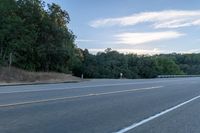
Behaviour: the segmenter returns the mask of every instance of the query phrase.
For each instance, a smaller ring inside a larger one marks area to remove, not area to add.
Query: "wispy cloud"
[[[200,10],[163,10],[165,11],[149,12],[144,12],[138,13],[128,16],[116,18],[108,18],[91,21],[89,25],[96,28],[98,27],[111,26],[117,25],[122,26],[127,26],[134,25],[147,22],[151,22],[153,27],[156,28],[176,28],[190,26],[200,26]]]
[[[151,42],[163,40],[170,39],[172,39],[180,37],[184,35],[185,34],[173,31],[166,31],[164,32],[152,32],[136,33],[123,33],[116,35],[115,34],[116,42],[114,43],[124,44],[128,44],[133,45],[146,43]]]
[[[181,52],[184,53],[199,53],[200,51],[200,49],[192,49],[190,50]]]
[[[111,49],[117,51],[118,51],[118,52],[127,54],[132,53],[142,55],[147,55],[145,54],[151,55],[158,54],[162,52],[162,51],[156,48],[152,49],[123,49],[117,48],[115,49]],[[98,52],[103,52],[106,50],[104,49],[89,49],[90,52],[94,54],[96,54]]]

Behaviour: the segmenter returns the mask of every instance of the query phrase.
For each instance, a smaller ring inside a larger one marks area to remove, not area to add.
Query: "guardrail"
[[[176,78],[189,77],[200,77],[200,75],[158,75],[157,78]]]

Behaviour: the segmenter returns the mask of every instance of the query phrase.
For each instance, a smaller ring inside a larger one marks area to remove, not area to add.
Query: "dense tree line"
[[[70,20],[68,13],[55,4],[48,4],[46,7],[45,3],[39,0],[0,0],[0,62],[5,65],[8,64],[9,58],[12,53],[12,60],[14,66],[28,70],[35,71],[51,71],[68,72],[72,66],[72,59],[76,61],[76,54],[77,50],[74,43],[75,37],[73,33],[68,29],[67,25]]]
[[[95,55],[91,54],[86,50],[82,51],[83,56],[84,58],[82,62],[82,65],[78,65],[80,66],[74,70],[74,74],[78,76],[79,76],[82,72],[85,77],[92,78],[118,78],[120,77],[120,73],[123,73],[123,77],[126,78],[153,78],[158,76],[156,75],[161,75],[180,74],[184,74],[184,73],[176,63],[176,61],[172,58],[168,58],[168,56],[162,56],[158,55],[152,56],[143,55],[129,54],[123,54],[116,51],[114,51],[110,49],[106,49],[105,52],[100,52]]]
[[[158,55],[161,57],[169,58],[175,61],[175,62],[185,74],[194,75],[199,75],[200,73],[200,54],[179,54],[173,53],[175,54],[168,54]]]
[[[74,74],[78,76],[82,73],[83,73],[85,77],[92,78],[118,78],[120,77],[120,73],[123,73],[125,79],[126,78],[153,78],[158,76],[159,75],[181,75],[185,74],[192,75],[199,75],[200,73],[200,54],[178,54],[174,53],[170,54],[163,54],[150,56],[148,55],[124,54],[114,51],[110,49],[106,49],[105,52],[100,52],[95,55],[89,53],[87,49],[83,51],[81,51],[84,58],[80,66],[74,70]]]
[[[43,1],[39,0],[0,0],[0,65],[8,66],[10,60],[12,57],[12,65],[16,66],[16,67],[31,71],[52,71],[68,73],[72,73],[77,76],[81,76],[82,74],[87,78],[119,78],[122,72],[124,78],[152,78],[158,75],[183,74],[200,74],[200,54],[165,54],[151,56],[131,54],[124,54],[114,51],[109,48],[104,51],[106,52],[100,52],[95,55],[90,53],[87,49],[83,50],[76,47],[75,42],[75,36],[72,31],[67,27],[70,20],[69,14],[64,10],[61,9],[59,5],[51,4],[46,5]]]

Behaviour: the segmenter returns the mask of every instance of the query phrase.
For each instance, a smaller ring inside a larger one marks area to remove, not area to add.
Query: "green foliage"
[[[180,68],[185,74],[195,75],[199,75],[200,73],[200,54],[169,54],[165,55],[159,55],[166,58],[170,58],[170,59],[174,60],[174,61]]]
[[[121,54],[116,51],[112,51],[110,48],[105,50],[105,52],[100,52],[95,55],[90,54],[88,50],[81,51],[84,58],[83,59],[81,65],[73,72],[76,76],[77,74],[76,72],[78,72],[78,76],[82,73],[84,74],[84,77],[91,78],[118,78],[120,77],[120,73],[123,73],[124,78],[153,78],[158,76],[159,75],[180,75],[184,74],[193,75],[199,75],[200,73],[200,54],[163,54],[151,56],[141,56],[133,54]]]
[[[118,78],[120,77],[120,73],[123,73],[123,77],[126,78],[153,78],[157,76],[158,75],[167,74],[165,75],[176,74],[183,74],[183,73],[173,59],[165,57],[159,56],[140,56],[132,54],[126,54],[128,55],[118,53],[117,51],[113,51],[110,49],[106,49],[105,52],[100,52],[95,55],[89,54],[88,50],[86,50],[82,51],[84,56],[82,63],[83,64],[79,66],[79,70],[76,69],[76,72],[83,73],[85,77],[92,78]]]
[[[95,55],[90,54],[87,49],[83,50],[77,48],[74,42],[75,37],[72,31],[67,27],[70,20],[69,14],[65,11],[61,9],[59,5],[53,4],[49,4],[45,8],[45,3],[41,0],[0,0],[0,65],[8,65],[11,52],[13,56],[12,57],[13,65],[20,68],[32,71],[52,71],[70,73],[71,71],[75,75],[80,77],[83,73],[85,78],[119,78],[122,72],[124,78],[153,78],[158,75],[183,74],[200,74],[200,54],[183,54],[185,55],[177,54],[159,55],[151,56],[140,56],[133,54],[122,54],[109,48],[104,51],[106,52],[100,52]]]
[[[75,37],[72,32],[68,29],[67,25],[70,20],[68,13],[55,4],[48,4],[47,10],[45,7],[45,3],[39,0],[1,0],[0,3],[0,23],[1,21],[0,30],[0,59],[5,65],[8,64],[9,54],[12,53],[13,57],[13,65],[20,68],[33,71],[49,71],[68,72],[72,69],[72,65],[70,64],[72,59],[76,60],[77,56],[75,55],[76,47],[74,43]]]
[[[158,57],[156,58],[158,73],[160,75],[172,75],[185,74],[180,70],[179,66],[175,63],[175,61],[170,58],[166,57]]]

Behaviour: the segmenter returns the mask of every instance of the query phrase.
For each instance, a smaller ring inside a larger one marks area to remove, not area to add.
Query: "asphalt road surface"
[[[70,83],[38,85],[8,86],[0,87],[0,133],[200,133],[200,78],[175,78],[171,79],[159,79],[137,80],[109,80],[107,79],[87,81],[79,83]]]

